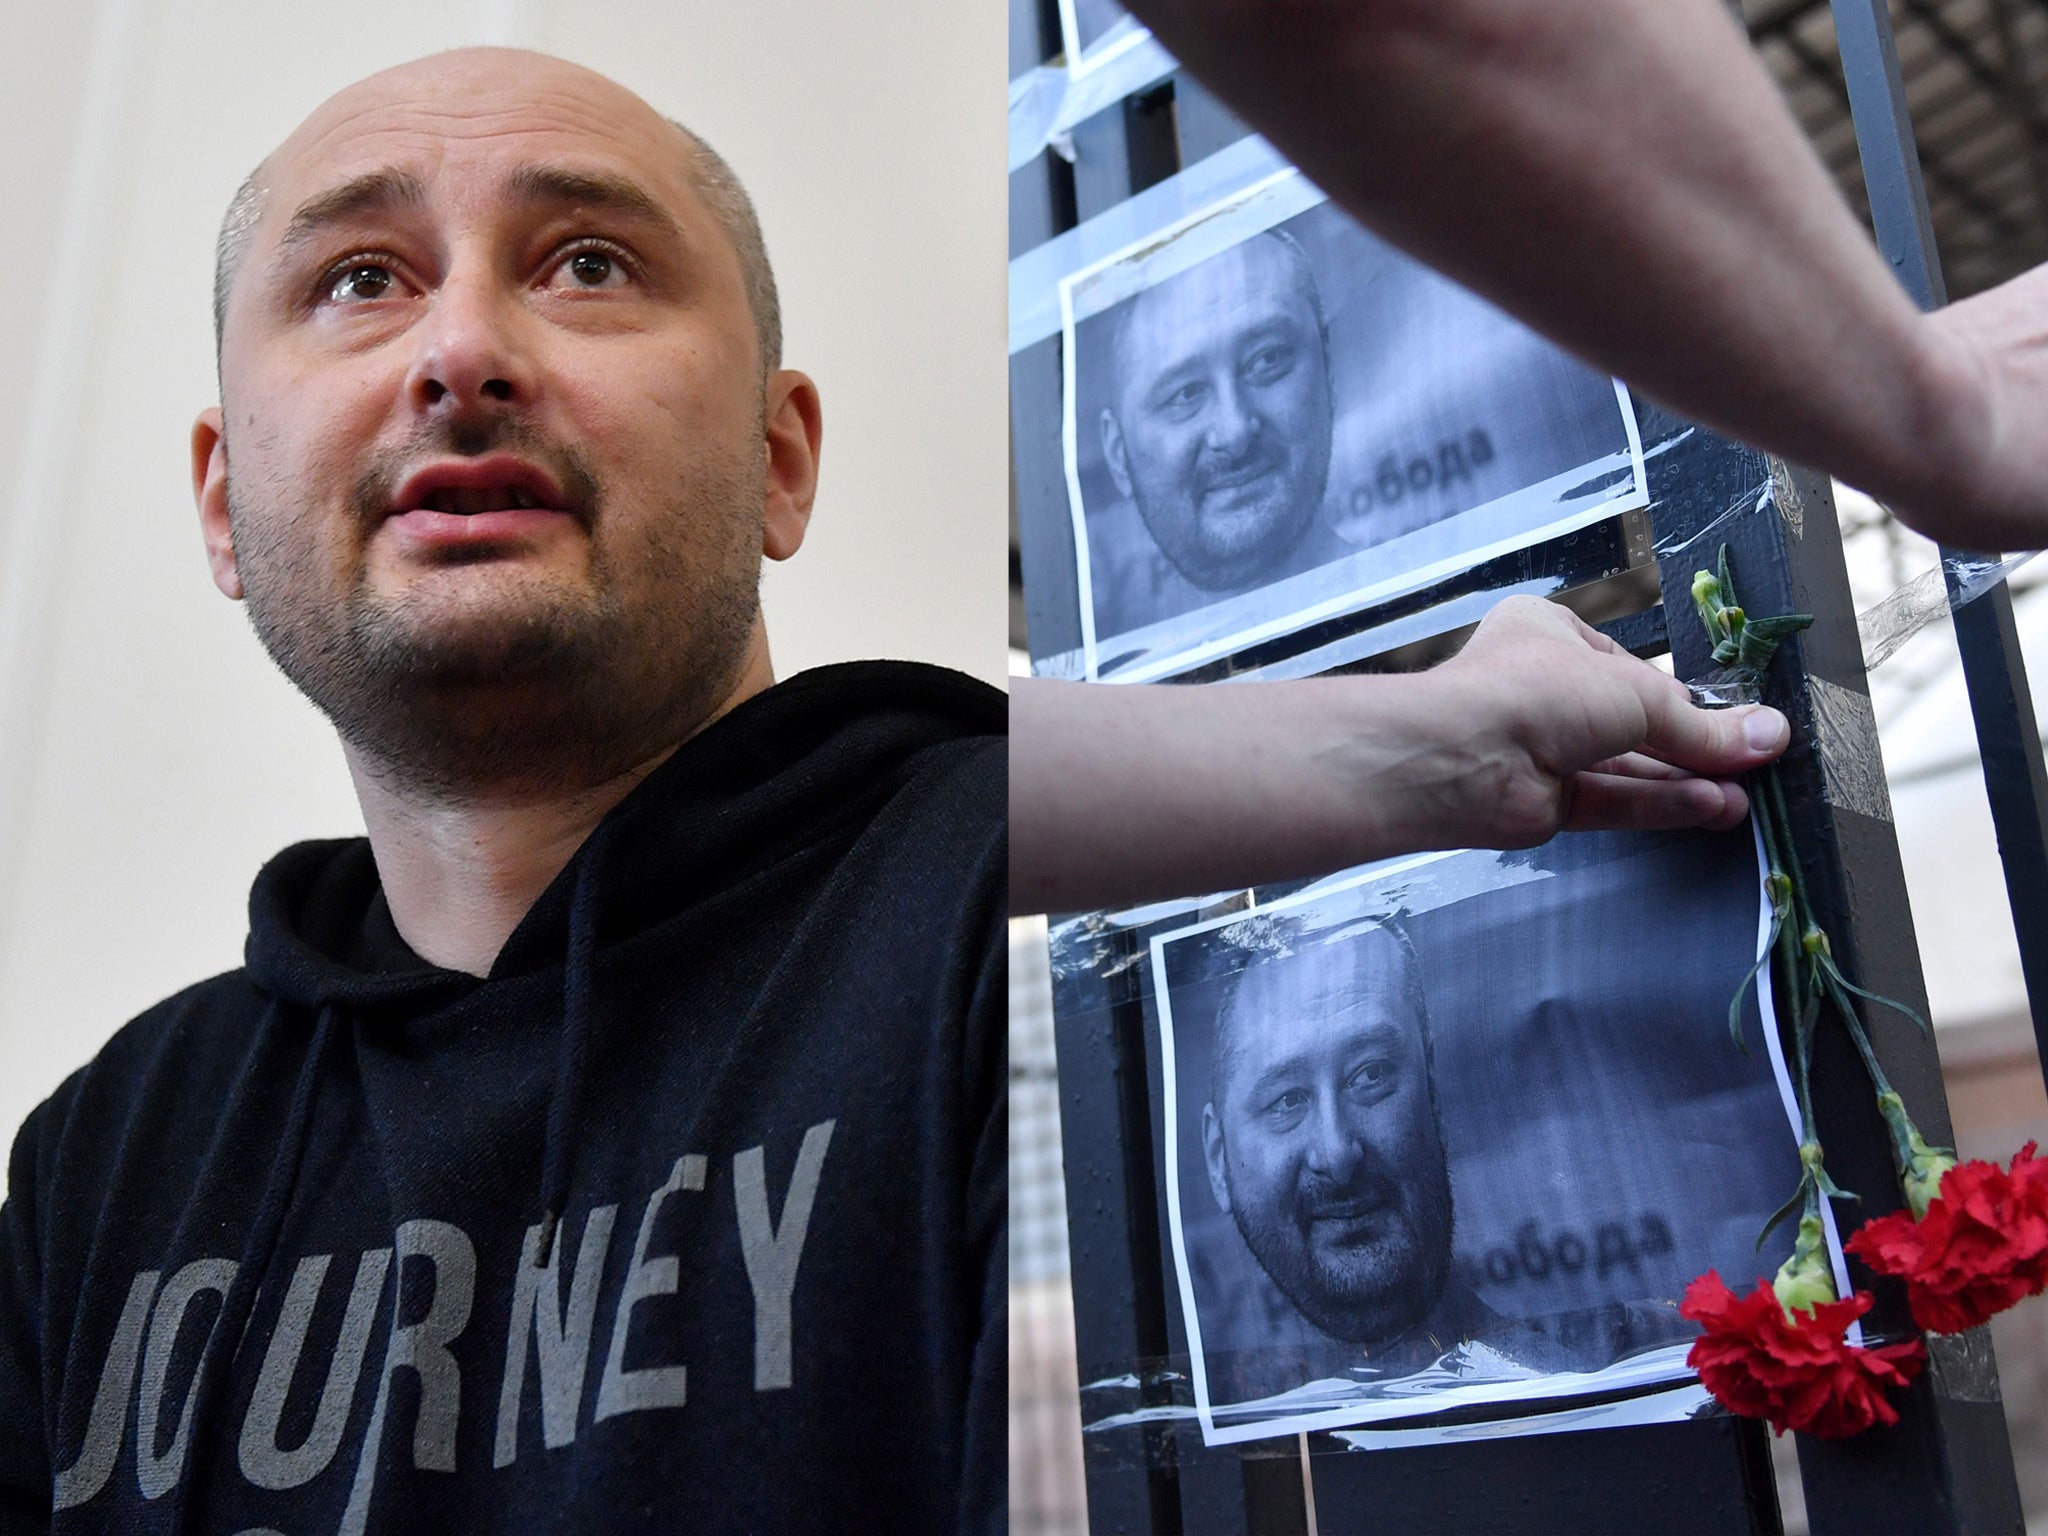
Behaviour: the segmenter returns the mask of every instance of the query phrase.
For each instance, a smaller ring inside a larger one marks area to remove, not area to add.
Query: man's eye
[[[1206,397],[1206,385],[1199,382],[1188,382],[1158,397],[1156,407],[1162,413],[1178,419],[1184,419],[1199,409]]]
[[[392,273],[382,266],[364,263],[353,265],[342,270],[331,285],[328,295],[330,301],[340,303],[359,303],[388,297],[397,283]]]
[[[1271,1100],[1267,1107],[1269,1113],[1283,1115],[1295,1113],[1306,1107],[1309,1101],[1309,1095],[1305,1089],[1293,1088],[1284,1091]]]
[[[1376,1088],[1385,1084],[1393,1074],[1393,1063],[1380,1060],[1367,1062],[1355,1070],[1350,1079],[1352,1086],[1362,1088]]]
[[[1268,383],[1285,376],[1292,369],[1295,359],[1295,348],[1285,345],[1275,345],[1259,349],[1248,359],[1245,368],[1246,375],[1256,382]]]
[[[557,270],[562,286],[577,290],[602,290],[622,286],[628,275],[624,262],[617,256],[603,249],[587,248],[572,253]]]

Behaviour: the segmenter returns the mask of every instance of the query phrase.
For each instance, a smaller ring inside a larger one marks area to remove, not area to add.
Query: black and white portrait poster
[[[1064,465],[1071,530],[1045,531],[1072,547],[1081,641],[1079,654],[1039,658],[1040,671],[1127,682],[1166,677],[1255,643],[1419,589],[1479,562],[1646,504],[1646,485],[1634,413],[1625,389],[1365,231],[1290,167],[1062,279]]]
[[[1748,1005],[1746,1057],[1728,1036],[1727,1004],[1767,933],[1756,847],[1745,834],[1571,835],[1534,854],[1449,853],[1358,871],[1249,910],[1152,933],[1148,953],[1161,1045],[1166,1190],[1172,1254],[1188,1333],[1196,1411],[1210,1444],[1507,1404],[1504,1414],[1690,1379],[1683,1360],[1697,1331],[1675,1310],[1688,1281],[1711,1266],[1744,1292],[1789,1252],[1789,1222],[1758,1250],[1758,1233],[1798,1180],[1796,1114],[1775,1036]]]

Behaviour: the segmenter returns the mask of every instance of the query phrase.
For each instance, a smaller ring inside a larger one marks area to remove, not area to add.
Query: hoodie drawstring
[[[174,1536],[189,1529],[187,1493],[199,1483],[212,1426],[263,1282],[267,1279],[280,1231],[299,1178],[310,1129],[311,1114],[335,1026],[335,1008],[331,1005],[322,1006],[294,1088],[284,1126],[238,1265],[200,1363],[185,1417],[194,1427],[187,1463],[177,1484],[169,1528]],[[266,1028],[280,1025],[285,1004],[273,1000]]]
[[[548,1108],[541,1179],[542,1214],[535,1263],[541,1269],[550,1265],[558,1227],[566,1209],[569,1180],[569,1158],[590,1047],[598,878],[609,823],[603,823],[591,837],[572,893],[565,967],[563,1013],[553,1089]]]

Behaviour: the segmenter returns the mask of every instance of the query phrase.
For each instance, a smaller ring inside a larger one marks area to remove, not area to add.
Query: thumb
[[[1790,726],[1784,715],[1767,705],[1750,705],[1711,710],[1694,706],[1683,684],[1672,680],[1669,687],[1655,690],[1652,698],[1647,699],[1647,731],[1642,751],[1674,766],[1713,776],[1735,775],[1780,757],[1790,741]]]

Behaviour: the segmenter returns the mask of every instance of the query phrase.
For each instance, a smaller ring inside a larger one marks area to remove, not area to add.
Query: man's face
[[[764,374],[736,255],[695,188],[686,140],[635,97],[597,75],[536,55],[481,49],[438,57],[372,77],[324,104],[265,164],[266,199],[229,298],[222,356],[223,407],[195,428],[195,481],[218,584],[248,601],[257,631],[282,667],[379,765],[448,790],[495,779],[602,776],[621,771],[701,725],[766,658],[756,599],[760,557],[794,552],[809,505],[817,437],[816,394],[800,374]]]
[[[1234,1056],[1221,1073],[1221,1100],[1204,1110],[1205,1147],[1212,1189],[1266,1272],[1304,1315],[1330,1335],[1355,1343],[1391,1339],[1416,1325],[1440,1298],[1449,1268],[1452,1216],[1449,1180],[1432,1101],[1421,1026],[1404,999],[1405,954],[1386,934],[1369,934],[1257,965],[1243,977],[1233,1005]]]
[[[1331,401],[1323,342],[1301,257],[1277,239],[1257,237],[1138,295],[1123,322],[1116,349],[1116,400],[1099,421],[1107,466],[1121,493],[1131,498],[1161,550],[1190,582],[1210,592],[1240,589],[1270,578],[1305,537],[1323,498],[1331,452]]]

